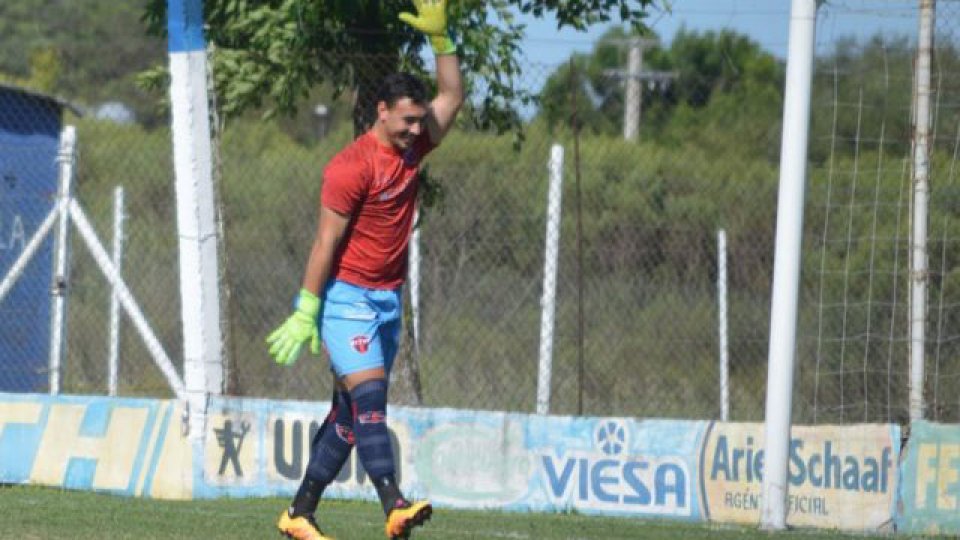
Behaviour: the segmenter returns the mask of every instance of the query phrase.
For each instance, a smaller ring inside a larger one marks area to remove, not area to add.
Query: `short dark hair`
[[[386,76],[382,81],[378,89],[376,96],[377,103],[384,101],[388,107],[392,107],[397,101],[403,98],[409,98],[415,103],[419,105],[427,105],[427,89],[423,82],[418,78],[408,73],[398,72]]]

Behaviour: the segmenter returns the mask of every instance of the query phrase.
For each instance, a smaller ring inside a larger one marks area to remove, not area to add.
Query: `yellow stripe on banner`
[[[185,414],[183,402],[177,401],[171,401],[169,406],[173,408],[170,421],[167,426],[166,432],[160,436],[163,441],[148,495],[153,498],[172,499],[192,499],[193,483],[193,456],[191,443],[182,430],[182,420]]]
[[[2,429],[5,424],[35,424],[39,422],[42,411],[43,405],[39,403],[30,403],[4,402],[0,404],[0,433],[2,433]]]

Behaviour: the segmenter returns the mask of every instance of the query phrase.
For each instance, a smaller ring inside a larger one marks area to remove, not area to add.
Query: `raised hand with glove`
[[[319,313],[321,301],[317,296],[305,289],[301,289],[297,298],[294,313],[279,327],[267,337],[266,342],[270,345],[269,354],[274,357],[275,363],[286,366],[292,365],[299,356],[302,345],[309,340],[311,353],[318,356],[320,352],[320,340],[317,323],[317,317]]]
[[[418,12],[416,16],[407,12],[399,13],[399,19],[427,35],[436,55],[448,55],[455,54],[457,50],[455,43],[450,36],[447,24],[447,0],[412,0]]]

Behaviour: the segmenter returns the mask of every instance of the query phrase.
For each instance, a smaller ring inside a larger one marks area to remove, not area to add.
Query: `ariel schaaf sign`
[[[789,454],[787,516],[787,525],[864,531],[882,529],[892,524],[896,501],[900,434],[898,426],[866,424],[851,426],[793,426]],[[711,521],[753,524],[759,523],[764,465],[764,425],[757,423],[718,423],[709,426],[702,451],[700,471],[702,507],[705,518]]]

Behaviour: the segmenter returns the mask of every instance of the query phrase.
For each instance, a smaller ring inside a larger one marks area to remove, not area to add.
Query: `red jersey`
[[[324,170],[321,191],[321,206],[352,217],[331,272],[331,277],[362,287],[377,289],[394,289],[402,284],[406,275],[408,242],[413,225],[418,184],[417,179],[420,161],[436,146],[430,141],[429,133],[425,129],[409,149],[403,152],[382,143],[370,132],[365,133],[333,157]]]

